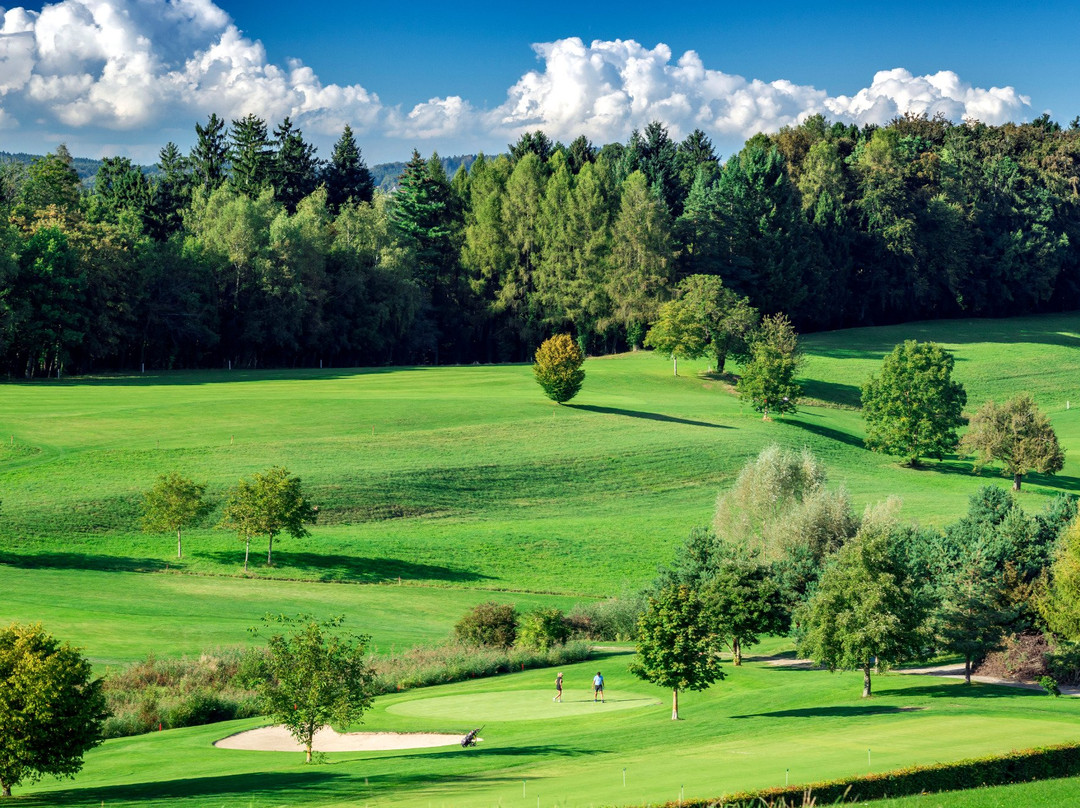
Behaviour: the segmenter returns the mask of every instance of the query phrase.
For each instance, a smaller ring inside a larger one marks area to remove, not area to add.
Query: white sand
[[[313,750],[319,752],[399,750],[458,745],[465,734],[363,732],[340,734],[327,726],[315,733],[313,740]],[[261,751],[305,751],[282,725],[264,727],[235,734],[215,742],[214,746],[219,748]]]

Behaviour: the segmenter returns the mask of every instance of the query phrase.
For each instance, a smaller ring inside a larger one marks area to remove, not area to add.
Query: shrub
[[[644,612],[645,601],[640,593],[630,596],[607,599],[603,601],[575,605],[565,619],[573,636],[590,640],[624,642],[630,642],[636,639],[639,616]]]
[[[557,645],[565,644],[570,635],[570,628],[562,611],[555,607],[538,609],[525,615],[522,619],[517,641],[523,648],[545,651]]]
[[[1080,643],[1062,643],[1056,647],[1046,658],[1048,672],[1057,682],[1069,685],[1080,685]]]
[[[1057,682],[1052,676],[1046,675],[1039,678],[1038,683],[1047,693],[1049,695],[1057,697],[1062,695]]]
[[[500,604],[493,602],[486,602],[477,605],[463,616],[454,628],[455,637],[463,643],[475,646],[489,646],[507,648],[514,644],[517,634],[518,613],[512,604]]]
[[[585,374],[581,367],[584,361],[584,356],[575,341],[568,334],[560,334],[547,339],[537,350],[533,367],[535,377],[547,396],[552,400],[560,404],[570,400],[579,392],[584,380]]]

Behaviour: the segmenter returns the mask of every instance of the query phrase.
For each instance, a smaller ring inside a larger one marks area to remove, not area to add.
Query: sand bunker
[[[413,749],[458,745],[465,734],[363,732],[341,734],[328,727],[317,732],[313,739],[313,750],[319,752],[372,751]],[[238,733],[215,742],[215,748],[261,751],[299,752],[305,749],[279,724]]]

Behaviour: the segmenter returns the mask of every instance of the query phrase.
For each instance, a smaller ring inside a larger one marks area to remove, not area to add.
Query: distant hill
[[[376,187],[386,191],[396,188],[398,178],[406,166],[406,162],[393,162],[373,165],[369,167]],[[73,166],[85,186],[89,187],[101,166],[102,160],[80,157],[73,157]],[[468,170],[478,155],[472,154],[440,158],[448,177],[452,177],[462,165]],[[0,151],[0,161],[13,161],[29,165],[33,160],[38,159],[41,155]],[[141,166],[143,172],[152,176],[157,173],[157,166]]]
[[[405,168],[407,162],[393,162],[374,165],[369,168],[376,187],[386,191],[390,191],[397,187],[397,180]],[[452,178],[459,168],[464,166],[467,172],[476,159],[477,155],[472,154],[439,158],[448,176]]]

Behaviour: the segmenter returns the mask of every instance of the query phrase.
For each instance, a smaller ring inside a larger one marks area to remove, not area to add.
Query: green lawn
[[[380,697],[361,728],[368,730],[463,732],[483,724],[483,743],[468,752],[457,747],[410,751],[329,754],[325,765],[304,766],[302,754],[221,750],[210,746],[214,740],[263,723],[256,719],[111,741],[88,755],[85,769],[74,783],[52,781],[20,792],[17,805],[198,806],[334,806],[357,805],[446,806],[533,806],[587,806],[655,802],[679,797],[706,797],[737,789],[816,780],[991,753],[1022,746],[1080,740],[1080,701],[1048,698],[1030,691],[895,674],[878,678],[874,700],[861,700],[861,676],[777,668],[756,661],[728,671],[728,679],[703,693],[682,694],[682,721],[670,721],[670,693],[639,682],[626,672],[627,654],[613,654],[565,668],[565,704],[553,704],[553,671],[533,671]],[[596,668],[606,675],[608,704],[593,704],[589,683]]]

